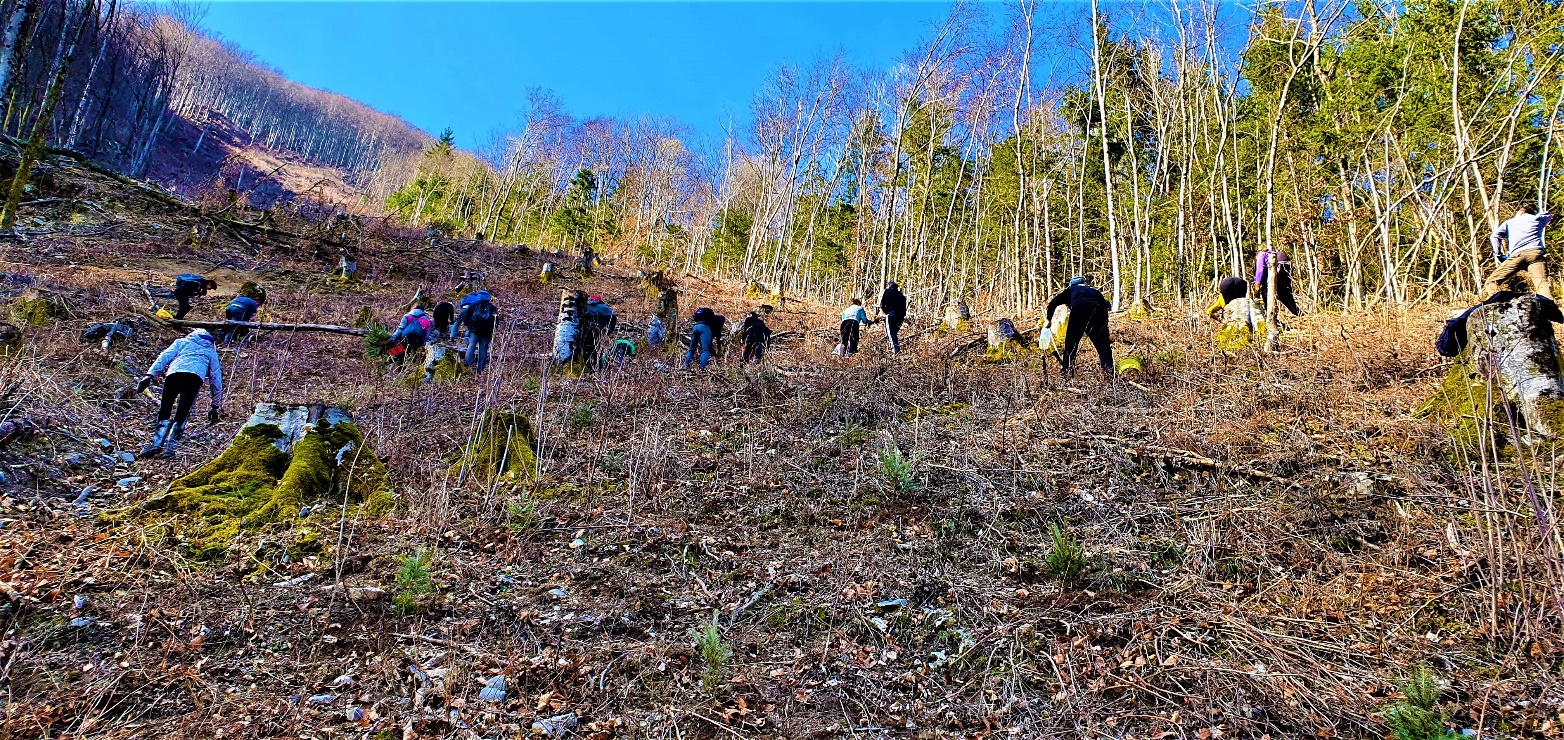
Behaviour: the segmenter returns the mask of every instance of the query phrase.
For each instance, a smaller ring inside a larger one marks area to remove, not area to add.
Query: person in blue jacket
[[[208,415],[209,422],[215,422],[220,414],[223,394],[222,370],[214,336],[203,329],[195,329],[190,334],[175,341],[159,356],[138,383],[138,393],[146,390],[156,376],[163,375],[164,379],[156,430],[150,443],[140,450],[142,457],[161,452],[162,457],[172,457],[178,440],[182,437],[187,418],[203,384],[211,383],[211,405]]]
[[[468,329],[468,345],[465,358],[466,365],[473,373],[480,373],[487,367],[489,348],[497,318],[497,311],[493,303],[491,294],[485,289],[480,289],[469,294],[460,301],[457,318],[451,329],[451,338],[455,339],[459,330],[464,326]]]
[[[250,322],[256,317],[260,303],[254,299],[243,295],[234,298],[225,308],[225,319],[230,322]],[[245,327],[226,326],[219,330],[219,339],[222,344],[227,344],[236,339],[242,339],[248,333]]]

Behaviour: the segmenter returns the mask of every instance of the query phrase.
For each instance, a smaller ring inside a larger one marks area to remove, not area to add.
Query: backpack
[[[204,286],[204,277],[194,274],[182,274],[176,277],[176,290],[182,289],[199,293]]]
[[[484,333],[491,332],[494,326],[496,313],[495,308],[490,300],[481,300],[472,306],[469,325],[473,329]]]

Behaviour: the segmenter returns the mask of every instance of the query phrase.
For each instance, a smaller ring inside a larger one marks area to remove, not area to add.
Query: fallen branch
[[[232,327],[237,327],[260,330],[291,331],[314,331],[359,336],[367,336],[367,330],[335,325],[271,323],[231,321],[208,321],[165,320],[162,322],[170,326],[192,328],[217,329]]]

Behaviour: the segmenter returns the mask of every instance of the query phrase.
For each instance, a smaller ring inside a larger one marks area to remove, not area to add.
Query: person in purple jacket
[[[161,457],[172,457],[177,442],[182,436],[186,420],[203,384],[210,381],[212,401],[208,417],[209,422],[215,422],[220,412],[223,393],[222,371],[214,337],[204,329],[196,329],[186,336],[174,341],[155,361],[137,385],[138,393],[147,389],[156,376],[165,375],[156,430],[151,442],[139,451],[143,457],[162,451]]]
[[[1285,254],[1272,246],[1258,252],[1253,283],[1260,297],[1261,306],[1268,308],[1269,290],[1266,285],[1267,271],[1272,268],[1276,268],[1277,300],[1295,316],[1301,315],[1295,301],[1291,276],[1291,263]]]
[[[1537,214],[1537,209],[1529,204],[1522,204],[1513,217],[1499,226],[1490,237],[1490,243],[1499,266],[1487,279],[1484,291],[1487,296],[1499,291],[1503,283],[1522,271],[1526,273],[1535,293],[1551,299],[1552,295],[1547,272],[1544,231],[1554,218],[1550,213]]]

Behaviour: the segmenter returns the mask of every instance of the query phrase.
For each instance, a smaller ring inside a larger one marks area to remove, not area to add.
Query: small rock
[[[335,695],[331,694],[321,694],[309,697],[309,702],[317,704],[329,704],[335,701]]]
[[[350,602],[364,602],[377,601],[386,597],[386,591],[376,587],[357,587],[349,589],[348,593]]]
[[[142,476],[128,476],[117,481],[116,484],[119,488],[127,489],[142,481]]]
[[[535,721],[531,727],[532,734],[553,737],[563,737],[578,725],[578,718],[575,712]]]
[[[484,701],[497,703],[505,701],[507,693],[507,686],[505,678],[503,674],[492,677],[486,682],[484,687],[479,693],[478,698]]]
[[[76,610],[80,610],[85,608],[88,602],[88,597],[84,594],[76,594],[73,599],[73,605]]]
[[[556,588],[549,591],[547,594],[556,599],[564,599],[569,593],[563,588]]]

